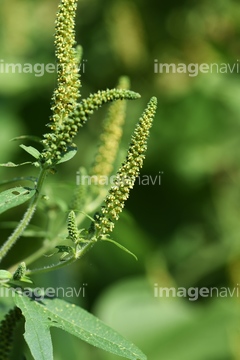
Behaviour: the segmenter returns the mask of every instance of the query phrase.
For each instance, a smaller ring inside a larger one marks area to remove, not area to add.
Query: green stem
[[[26,264],[27,266],[39,259],[41,257],[49,251],[59,244],[59,239],[57,236],[55,239],[51,241],[49,240],[45,240],[44,243],[41,248],[40,248],[36,251],[23,260]],[[12,268],[7,271],[11,271],[16,268],[17,264],[11,267]],[[66,235],[67,237],[67,234]]]
[[[45,273],[53,270],[57,270],[61,268],[71,264],[82,257],[84,255],[85,255],[88,250],[96,243],[96,239],[95,238],[91,240],[85,245],[85,246],[80,249],[76,255],[76,256],[64,261],[59,262],[55,264],[45,267],[37,269],[29,270],[25,271],[27,276],[32,275],[43,273]]]
[[[61,235],[58,234],[50,239],[45,239],[41,248],[36,251],[23,260],[27,266],[28,266],[37,260],[49,251],[55,248],[59,244],[62,239],[67,237],[67,233],[65,231],[65,223],[63,229]],[[106,195],[107,190],[106,189],[100,193],[94,201],[90,201],[85,207],[84,212],[79,213],[76,220],[79,228],[82,222],[86,219],[85,213],[92,213],[97,210],[97,209],[101,204],[103,200]],[[55,270],[55,265],[50,266],[43,269],[38,269],[37,273],[38,272],[46,272],[51,270],[53,266]],[[7,271],[14,272],[19,264],[19,262],[11,266]],[[62,267],[69,264],[67,261],[61,262],[59,267],[56,268]]]
[[[34,262],[49,251],[55,248],[63,238],[66,238],[67,234],[68,233],[64,233],[65,229],[65,223],[64,225],[64,229],[61,235],[56,236],[51,239],[47,239],[43,242],[43,246],[32,254],[23,260],[27,266]],[[88,204],[84,210],[84,213],[80,213],[77,217],[77,222],[78,226],[80,226],[82,222],[86,219],[86,217],[85,213],[91,213],[95,211],[101,204],[103,200],[105,195],[105,190],[101,195],[97,197],[94,201]],[[9,268],[8,271],[15,271],[16,267],[18,266],[19,262]],[[63,264],[67,261],[61,263],[63,263]]]
[[[47,169],[41,169],[41,170],[36,187],[36,191],[30,203],[28,208],[19,224],[14,231],[3,245],[0,250],[0,262],[1,262],[11,248],[22,234],[25,229],[29,223],[36,209],[40,194],[41,189],[46,176],[48,171]]]
[[[31,270],[27,270],[26,273],[27,276],[32,275],[44,273],[54,270],[56,270],[71,264],[77,260],[77,258],[73,257],[68,260],[59,262],[55,264],[51,265],[41,268]]]

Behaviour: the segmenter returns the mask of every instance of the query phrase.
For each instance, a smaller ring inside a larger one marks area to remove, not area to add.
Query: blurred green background
[[[80,262],[70,268],[35,278],[36,286],[80,286],[87,283],[86,297],[66,300],[77,303],[92,312],[137,345],[147,354],[149,360],[217,360],[240,359],[240,305],[238,296],[209,297],[191,301],[187,298],[166,298],[154,297],[154,283],[159,287],[211,287],[236,289],[235,294],[240,296],[239,283],[240,261],[239,220],[240,212],[239,169],[240,91],[239,70],[208,73],[192,77],[188,74],[154,73],[154,59],[161,63],[195,63],[239,65],[240,43],[240,2],[232,0],[206,1],[173,1],[81,0],[78,7],[77,24],[77,38],[84,50],[85,71],[82,75],[82,98],[100,89],[115,87],[119,75],[128,75],[131,80],[131,88],[142,95],[141,99],[128,104],[128,111],[120,153],[120,159],[124,157],[134,126],[151,96],[158,96],[159,106],[149,141],[147,156],[141,175],[160,176],[161,184],[144,186],[136,184],[112,235],[114,239],[127,247],[137,255],[138,262],[110,244],[100,243]],[[0,72],[0,140],[1,146],[0,163],[26,161],[30,158],[11,138],[24,134],[42,136],[46,131],[45,124],[49,121],[51,96],[56,83],[56,74],[45,73],[43,77],[32,74],[8,74]],[[54,22],[58,1],[0,0],[0,63],[55,63],[53,43]],[[106,108],[103,108],[90,119],[77,138],[78,154],[73,160],[60,166],[57,174],[48,178],[45,189],[51,201],[67,197],[63,183],[74,185],[76,172],[79,166],[90,166],[96,149]],[[61,331],[52,330],[55,359],[86,359],[115,360],[120,358],[95,349]],[[23,238],[9,254],[4,266],[18,262],[41,244],[41,239]],[[17,176],[36,175],[38,170],[29,167],[1,169],[1,180]],[[25,205],[1,215],[3,220],[19,221]],[[46,220],[41,213],[37,213],[32,223],[44,226]],[[1,229],[2,243],[10,230]],[[60,210],[62,200],[56,200]]]

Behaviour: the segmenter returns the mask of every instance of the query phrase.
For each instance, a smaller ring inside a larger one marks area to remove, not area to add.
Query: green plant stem
[[[29,270],[26,271],[26,274],[27,276],[32,275],[44,273],[54,270],[56,270],[71,264],[77,260],[78,259],[73,257],[68,260],[62,261],[55,264],[51,265],[41,268]]]
[[[22,234],[25,229],[29,223],[36,209],[37,205],[39,199],[42,186],[48,171],[47,169],[41,169],[38,179],[36,187],[36,191],[22,219],[19,223],[19,224],[14,231],[9,237],[0,250],[0,262],[1,262],[11,248]]]
[[[28,266],[37,260],[49,251],[55,248],[60,242],[63,239],[67,237],[67,233],[65,231],[64,233],[65,228],[65,224],[64,223],[63,229],[64,229],[62,233],[61,235],[57,235],[51,239],[45,239],[43,242],[43,246],[23,260],[27,266]],[[86,219],[86,217],[85,213],[91,213],[97,210],[97,209],[101,204],[106,194],[107,190],[105,190],[101,192],[101,193],[95,200],[86,205],[84,212],[79,213],[77,217],[77,222],[78,226],[80,226],[82,222]],[[19,262],[12,266],[7,270],[11,272],[15,271],[19,263]],[[67,262],[65,261],[66,262],[61,262],[62,266],[61,267]],[[50,270],[45,270],[48,271]]]
[[[91,239],[86,245],[80,249],[76,255],[76,256],[64,261],[59,262],[56,264],[37,269],[29,270],[25,271],[27,276],[32,275],[43,273],[45,273],[53,270],[57,270],[61,268],[71,264],[82,257],[84,255],[85,255],[88,250],[96,243],[96,239]]]

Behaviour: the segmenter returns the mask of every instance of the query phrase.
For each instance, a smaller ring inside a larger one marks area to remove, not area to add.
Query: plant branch
[[[62,240],[62,239],[67,237],[66,227],[65,223],[64,223],[61,231],[50,239],[45,239],[41,248],[40,248],[26,258],[22,260],[28,266],[43,256],[49,251],[54,249]],[[93,201],[92,201],[88,204],[86,204],[84,211],[79,213],[76,218],[77,223],[78,227],[79,227],[86,218],[86,214],[92,213],[96,211],[98,209],[102,202],[105,196],[105,192],[103,192]],[[17,267],[19,263],[19,260],[17,263],[11,266],[8,270],[8,271],[13,272]],[[61,262],[62,266],[59,267],[63,267],[65,263],[68,265],[65,260],[65,262]],[[43,272],[50,271],[48,270],[47,270]]]
[[[43,273],[45,273],[53,270],[57,270],[61,268],[71,264],[82,257],[84,255],[89,251],[92,246],[96,243],[96,239],[94,238],[91,240],[78,251],[74,256],[67,260],[58,262],[58,263],[47,266],[42,268],[30,270],[27,270],[26,273],[27,276]]]
[[[40,196],[41,189],[48,170],[44,169],[41,169],[41,170],[36,187],[36,191],[30,203],[28,208],[19,224],[14,231],[3,245],[0,250],[0,262],[1,262],[11,248],[16,242],[22,234],[32,218],[37,206],[38,201]]]

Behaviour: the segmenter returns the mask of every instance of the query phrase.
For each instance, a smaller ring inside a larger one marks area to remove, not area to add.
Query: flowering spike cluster
[[[87,99],[83,99],[76,109],[74,113],[75,120],[78,124],[78,126],[82,126],[87,120],[90,115],[104,104],[117,100],[121,100],[125,99],[132,100],[140,98],[140,95],[137,93],[129,90],[119,89],[109,89],[105,90],[96,92],[98,93],[91,94]]]
[[[79,232],[77,227],[75,214],[74,211],[71,210],[68,216],[68,222],[67,226],[68,230],[68,235],[69,239],[71,239],[75,244],[78,240],[79,236]]]
[[[73,113],[69,117],[65,118],[63,124],[58,126],[53,133],[49,133],[44,135],[45,139],[44,142],[46,149],[41,155],[43,162],[47,161],[48,164],[51,165],[61,159],[62,155],[66,152],[68,146],[72,145],[73,138],[77,135],[79,128],[83,126],[93,112],[99,108],[104,104],[116,100],[120,100],[127,99],[131,100],[139,98],[141,96],[139,94],[129,90],[115,89],[100,91],[94,94],[91,94],[87,99],[83,99],[76,107]]]
[[[80,96],[80,77],[78,68],[82,53],[81,47],[75,48],[75,20],[77,5],[77,0],[61,0],[57,14],[55,26],[55,52],[58,64],[58,70],[57,87],[54,92],[52,100],[52,105],[51,109],[53,113],[49,125],[51,132],[44,135],[43,143],[45,148],[41,154],[39,160],[43,166],[51,167],[57,163],[69,149],[79,129],[86,121],[89,115],[103,104],[107,102],[119,99],[134,99],[140,96],[130,91],[113,89],[113,90],[100,91],[96,94],[90,96],[79,104],[77,102]]]
[[[109,191],[97,219],[95,225],[99,236],[110,233],[113,229],[115,220],[118,220],[119,214],[123,209],[125,202],[129,196],[130,189],[132,189],[135,181],[143,164],[147,147],[147,140],[154,116],[156,112],[157,105],[157,101],[156,97],[152,97],[146,109],[142,115],[132,137],[126,159],[118,171],[114,184]]]
[[[11,357],[11,352],[13,345],[13,334],[18,321],[19,321],[22,315],[20,309],[16,307],[14,307],[14,308],[10,310],[3,320],[1,321],[0,326],[0,360],[4,360],[12,358]]]
[[[81,47],[75,48],[75,20],[77,5],[77,0],[61,0],[56,17],[55,26],[55,53],[57,60],[58,68],[57,83],[57,87],[53,93],[51,110],[53,114],[48,125],[52,132],[44,135],[45,139],[42,141],[46,148],[41,155],[40,160],[42,163],[46,163],[50,165],[56,160],[61,159],[61,149],[66,147],[66,143],[64,137],[64,130],[66,121],[72,112],[75,110],[80,93],[79,91],[80,85],[79,64],[82,52]]]
[[[55,23],[55,53],[58,64],[58,70],[57,87],[54,92],[52,100],[53,101],[51,109],[53,112],[52,121],[54,122],[50,126],[51,130],[55,128],[55,123],[58,125],[62,124],[65,118],[75,109],[77,101],[80,96],[79,90],[80,86],[79,64],[81,56],[81,51],[79,47],[75,50],[75,20],[77,5],[77,0],[62,0],[59,5]]]
[[[122,128],[125,118],[126,105],[126,101],[116,101],[110,105],[109,109],[108,114],[103,124],[103,131],[100,137],[100,143],[97,154],[96,154],[91,172],[95,176],[102,176],[100,175],[108,176],[112,171],[114,162],[119,145],[120,140],[122,135]],[[128,77],[121,77],[118,84],[117,88],[128,89],[130,85]]]
[[[72,201],[70,207],[71,210],[77,210],[81,209],[84,205],[85,201],[85,196],[87,192],[87,185],[85,181],[83,180],[86,175],[87,177],[87,173],[85,169],[86,168],[80,167],[78,172],[77,173],[77,185],[74,192]]]
[[[26,271],[26,264],[23,262],[21,262],[17,268],[13,275],[13,280],[19,280],[25,275]]]

